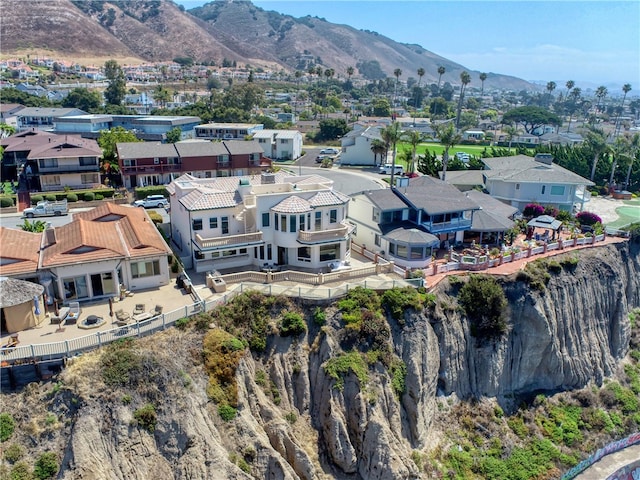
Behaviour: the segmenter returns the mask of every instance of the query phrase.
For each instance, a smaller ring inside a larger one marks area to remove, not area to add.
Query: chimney
[[[48,222],[45,231],[46,240],[47,246],[53,245],[57,243],[56,238],[55,230],[52,225],[51,222]]]
[[[553,157],[551,154],[547,153],[539,153],[535,155],[534,160],[541,163],[548,165],[551,165],[553,161]]]

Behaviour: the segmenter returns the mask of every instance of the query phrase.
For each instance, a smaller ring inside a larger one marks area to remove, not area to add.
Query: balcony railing
[[[263,237],[262,232],[218,237],[204,238],[197,234],[195,236],[195,242],[201,250],[224,247],[241,246],[256,244],[259,244],[263,242]]]
[[[137,174],[154,173],[177,172],[181,172],[182,164],[164,164],[162,165],[152,165],[130,166],[123,166],[121,170],[125,174]]]
[[[443,232],[448,231],[459,230],[471,227],[472,221],[469,219],[461,218],[459,219],[453,219],[449,221],[443,222],[423,222],[422,225],[431,233]]]
[[[344,221],[339,228],[316,231],[298,231],[298,241],[305,244],[324,243],[335,240],[339,240],[343,239],[355,229],[355,226]]]
[[[83,172],[91,171],[99,172],[99,164],[93,165],[61,165],[49,167],[39,167],[38,170],[39,174],[46,173]]]

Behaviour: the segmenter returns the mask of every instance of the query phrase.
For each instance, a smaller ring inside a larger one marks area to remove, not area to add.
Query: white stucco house
[[[296,130],[274,130],[267,129],[254,132],[253,136],[253,140],[257,140],[264,152],[264,156],[274,160],[294,160],[298,158],[302,155],[303,141],[302,133]]]
[[[546,206],[553,206],[562,210],[573,211],[574,206],[582,210],[591,197],[586,187],[595,185],[594,183],[554,163],[551,154],[538,154],[535,158],[523,155],[482,159],[486,169],[482,171],[486,190],[491,196],[517,208],[522,211],[527,204],[536,203]]]
[[[317,270],[327,267],[331,262],[348,260],[350,256],[350,242],[354,226],[346,221],[350,197],[334,190],[332,181],[318,175],[293,176],[283,171],[252,176],[200,179],[186,174],[174,180],[168,187],[170,193],[172,241],[186,266],[200,272],[249,267],[263,268],[267,266]]]
[[[379,125],[372,125],[350,131],[341,139],[341,143],[342,151],[340,159],[341,164],[346,165],[365,165],[376,166],[376,158],[371,148],[373,140],[381,140],[380,131],[383,126]],[[379,155],[378,157],[378,163],[380,163]]]

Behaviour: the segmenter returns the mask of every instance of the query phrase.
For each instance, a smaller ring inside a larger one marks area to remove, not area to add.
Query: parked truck
[[[68,208],[67,199],[59,201],[39,201],[35,207],[26,208],[23,212],[23,216],[29,218],[49,216],[59,216],[68,214]]]

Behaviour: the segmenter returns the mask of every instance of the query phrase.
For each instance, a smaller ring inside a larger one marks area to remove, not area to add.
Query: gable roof
[[[371,203],[382,211],[388,211],[408,208],[408,206],[396,195],[389,189],[380,189],[378,190],[373,190],[362,192],[362,193]]]
[[[4,227],[0,227],[0,244],[3,248],[0,252],[0,275],[15,275],[33,273],[37,272],[42,237],[42,233],[35,233],[14,229]]]
[[[225,155],[229,153],[221,142],[201,141],[184,141],[175,143],[175,148],[180,157],[214,156]]]
[[[232,140],[222,142],[228,151],[232,155],[237,155],[259,153],[263,152],[262,148],[257,140],[246,141],[240,140],[236,141]]]
[[[483,170],[483,174],[486,179],[493,179],[502,181],[508,183],[546,183],[580,185],[594,185],[594,183],[554,163],[548,164],[537,161],[532,157],[524,155],[515,155],[517,156],[486,158],[481,160],[489,170]]]
[[[97,157],[102,156],[102,150],[96,141],[91,139],[83,139],[78,137],[68,136],[58,136],[50,141],[34,146],[30,151],[27,158],[31,160],[46,158],[62,158],[86,156]]]

